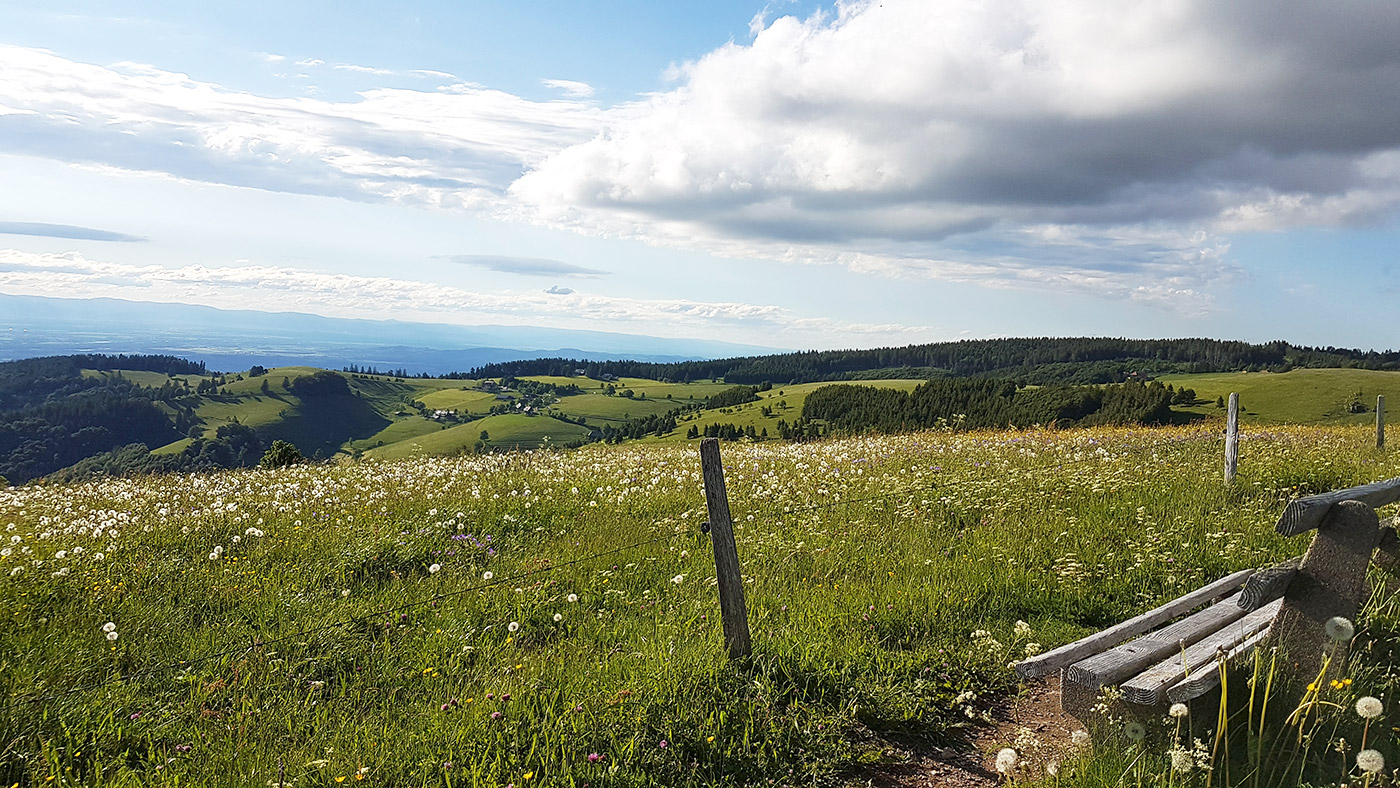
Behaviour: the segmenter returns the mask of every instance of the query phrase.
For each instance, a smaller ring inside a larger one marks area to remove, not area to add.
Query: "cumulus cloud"
[[[575,291],[569,288],[559,286],[552,286],[544,291],[545,293],[553,295],[572,295]]]
[[[306,68],[316,67],[324,65],[325,61],[315,58],[307,58],[295,61],[295,65]]]
[[[85,240],[124,242],[145,242],[146,238],[117,232],[70,225],[28,222],[0,221],[0,234],[11,234]]]
[[[1389,0],[1279,6],[1265,0],[1108,3],[1070,0],[1048,4],[1017,0],[851,0],[810,18],[756,16],[749,43],[730,43],[676,69],[671,88],[611,107],[597,107],[585,82],[546,80],[562,97],[538,103],[465,81],[422,90],[370,89],[351,101],[271,98],[238,92],[142,64],[84,65],[39,50],[0,47],[0,147],[8,151],[266,189],[443,206],[734,257],[841,266],[875,275],[965,281],[996,287],[1075,290],[1193,309],[1208,308],[1213,289],[1242,275],[1229,259],[1229,233],[1311,226],[1354,226],[1391,221],[1400,206],[1400,20]]]
[[[457,263],[479,267],[500,272],[534,276],[542,276],[553,277],[558,276],[591,277],[606,275],[608,272],[550,259],[491,255],[453,255],[446,258]]]
[[[726,302],[701,302],[685,299],[642,299],[570,292],[565,290],[483,293],[434,283],[381,277],[368,277],[244,263],[227,267],[135,265],[92,260],[78,253],[34,253],[0,248],[0,293],[73,298],[109,297],[243,309],[253,302],[266,311],[297,311],[336,317],[380,317],[389,313],[401,319],[471,325],[485,323],[616,331],[680,337],[766,336],[784,344],[837,346],[859,340],[901,344],[933,338],[931,328],[857,323],[800,315],[780,306]]]
[[[1268,2],[1143,4],[1073,0],[1048,5],[1017,0],[929,3],[918,0],[840,3],[835,14],[755,20],[752,43],[726,45],[677,70],[680,84],[613,118],[597,137],[555,153],[513,185],[511,194],[534,208],[538,219],[595,233],[631,235],[661,243],[748,246],[764,256],[830,263],[853,255],[885,272],[1016,282],[1110,282],[1119,290],[1182,295],[1236,274],[1221,254],[1231,230],[1362,223],[1393,215],[1400,202],[1400,47],[1400,18],[1384,0],[1279,9]],[[1054,254],[1063,244],[1044,245],[1047,233],[1073,238],[1074,259]]]
[[[587,98],[593,96],[595,92],[594,88],[586,83],[577,81],[553,79],[545,79],[540,82],[547,87],[559,90],[563,92],[568,96],[576,98]]]

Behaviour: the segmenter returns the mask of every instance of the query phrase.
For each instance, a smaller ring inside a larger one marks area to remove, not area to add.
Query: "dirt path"
[[[879,788],[983,788],[1003,783],[995,766],[998,750],[1014,746],[1020,753],[1020,774],[1044,775],[1048,764],[1055,763],[1069,750],[1071,733],[1084,726],[1061,710],[1058,677],[1024,684],[1020,695],[1011,699],[1004,705],[990,710],[993,722],[972,735],[968,746],[951,749],[891,741],[886,751],[887,762],[872,768],[857,779],[857,783]]]

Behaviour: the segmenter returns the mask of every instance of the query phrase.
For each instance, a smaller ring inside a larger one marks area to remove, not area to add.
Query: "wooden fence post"
[[[1225,444],[1224,479],[1227,484],[1233,482],[1236,475],[1238,463],[1238,414],[1239,398],[1238,393],[1233,392],[1229,395]]]
[[[722,624],[727,649],[731,659],[747,658],[752,652],[743,583],[732,526],[718,438],[704,438],[700,446],[701,461],[708,516],[716,569]]]
[[[1385,397],[1382,395],[1378,395],[1376,409],[1376,445],[1377,449],[1384,449],[1385,445]]]

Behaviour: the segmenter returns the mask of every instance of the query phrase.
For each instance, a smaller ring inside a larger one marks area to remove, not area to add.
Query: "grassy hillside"
[[[485,448],[507,450],[530,449],[549,444],[560,445],[587,438],[590,431],[587,427],[563,422],[547,416],[528,416],[521,414],[495,415],[454,426],[440,426],[434,430],[368,450],[368,456],[378,459],[396,459],[418,456],[451,455],[472,449],[480,438],[480,434],[484,429],[490,436]]]
[[[810,443],[724,444],[723,454],[755,650],[752,660],[731,663],[725,656],[694,445],[625,446],[172,476],[0,490],[0,522],[12,523],[0,561],[0,780],[5,785],[190,785],[693,786],[864,785],[915,768],[899,761],[912,748],[938,753],[940,770],[961,759],[983,768],[966,737],[1017,691],[1009,662],[1100,629],[1230,572],[1296,554],[1310,537],[1280,538],[1270,527],[1291,495],[1400,475],[1400,454],[1369,450],[1367,428],[1277,428],[1251,436],[1236,487],[1219,483],[1219,430],[1199,427],[919,434]],[[1324,688],[1309,776],[1318,785],[1350,772],[1355,750],[1334,752],[1334,737],[1361,742],[1362,722],[1351,709],[1362,693],[1387,698],[1385,716],[1366,729],[1367,744],[1396,759],[1393,656],[1400,601],[1379,590],[1361,621],[1347,683]],[[1015,778],[1030,783],[1055,759],[1059,786],[1205,784],[1205,773],[1174,774],[1164,746],[1141,746],[1107,723],[1088,752],[1054,740],[1052,726],[1033,731]],[[511,414],[436,432],[507,433],[513,424],[561,422]],[[1212,724],[1191,717],[1189,734],[1212,753]],[[1248,771],[1233,771],[1228,785],[1251,785]],[[1009,728],[991,751],[1022,738]],[[1291,764],[1287,748],[1269,760]]]
[[[758,392],[758,401],[721,409],[706,410],[686,415],[678,424],[678,429],[661,438],[648,438],[649,441],[686,441],[685,435],[691,426],[698,426],[702,433],[706,425],[731,423],[741,428],[752,426],[758,433],[766,429],[770,436],[776,437],[778,420],[784,420],[790,423],[801,416],[803,404],[808,394],[832,383],[823,382],[780,386],[764,392]],[[866,385],[879,388],[890,388],[908,391],[918,386],[923,380],[893,380],[849,381],[849,385]],[[763,416],[764,407],[771,409],[771,415]]]
[[[1223,413],[1215,404],[1217,397],[1227,398],[1231,392],[1238,392],[1246,420],[1269,424],[1353,424],[1374,423],[1377,394],[1386,397],[1388,411],[1400,414],[1400,372],[1347,369],[1297,369],[1284,373],[1224,373],[1193,375],[1167,375],[1159,379],[1163,382],[1194,389],[1202,405],[1181,409],[1208,417]],[[1351,413],[1348,406],[1355,399],[1366,409],[1362,412]]]

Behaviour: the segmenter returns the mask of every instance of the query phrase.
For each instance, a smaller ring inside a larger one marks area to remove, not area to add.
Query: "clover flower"
[[[1372,696],[1365,696],[1357,700],[1355,707],[1357,714],[1363,718],[1370,720],[1380,717],[1384,710],[1382,703],[1380,700]]]

